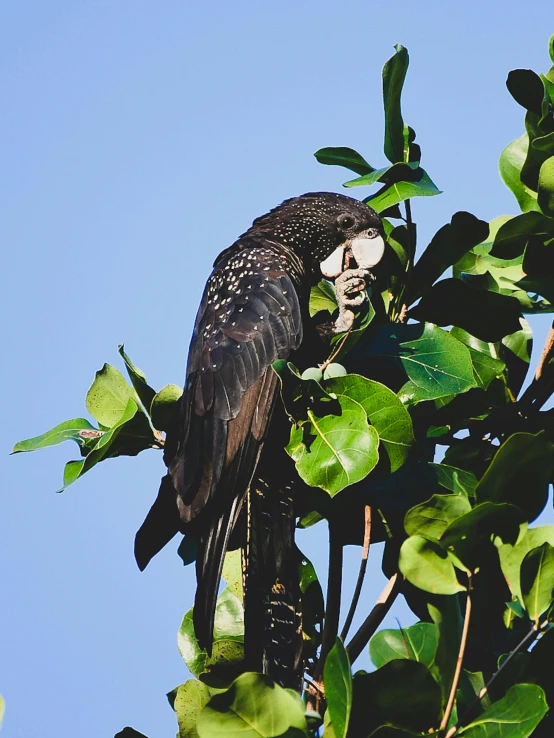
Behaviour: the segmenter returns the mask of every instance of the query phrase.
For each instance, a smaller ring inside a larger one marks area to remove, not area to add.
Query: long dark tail
[[[303,674],[302,653],[302,627],[297,553],[294,541],[295,521],[291,486],[287,485],[271,485],[257,478],[251,485],[247,505],[247,541],[244,562],[245,641],[245,656],[247,668],[254,671],[264,671],[283,686],[299,690]]]

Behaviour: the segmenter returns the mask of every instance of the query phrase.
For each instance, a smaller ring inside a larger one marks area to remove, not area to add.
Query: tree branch
[[[459,651],[455,671],[447,704],[439,729],[441,731],[446,730],[451,716],[461,673],[462,667],[467,641],[471,616],[471,594],[472,584],[471,573],[468,573],[468,588],[464,621]],[[453,735],[450,730],[448,735]],[[456,729],[454,726],[454,733]]]
[[[345,641],[351,625],[359,600],[367,567],[368,556],[369,552],[371,535],[371,506],[365,505],[365,515],[364,538],[362,553],[358,577],[354,593],[346,619],[341,632],[341,639]]]
[[[385,587],[372,610],[346,648],[347,653],[351,664],[356,660],[375,632],[383,620],[401,590],[402,579],[397,572],[391,578]]]
[[[327,655],[335,643],[339,628],[340,606],[342,583],[343,553],[343,547],[333,522],[329,520],[329,565],[325,616],[320,655],[314,671],[314,681],[318,681],[323,672],[324,663]]]

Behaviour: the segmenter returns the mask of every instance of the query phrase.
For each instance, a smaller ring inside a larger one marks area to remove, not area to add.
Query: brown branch
[[[359,600],[367,567],[368,556],[369,552],[371,535],[371,507],[366,504],[365,509],[364,540],[362,554],[357,582],[352,600],[346,619],[341,632],[341,639],[345,641],[351,625]]]
[[[463,660],[467,643],[471,613],[471,591],[472,585],[471,574],[468,572],[468,588],[464,621],[459,651],[455,671],[453,678],[449,697],[444,715],[438,730],[443,731],[447,728],[452,712],[462,668]],[[455,733],[457,727],[453,726],[447,735],[449,737]]]
[[[393,603],[400,592],[402,579],[398,573],[393,575],[380,595],[376,603],[366,619],[352,639],[346,648],[347,653],[351,664],[356,660],[379,626],[390,609]]]
[[[338,632],[340,613],[340,606],[342,583],[343,553],[343,547],[333,523],[329,520],[329,565],[325,616],[320,655],[314,671],[314,681],[318,682],[322,674],[325,661],[327,655],[335,643]]]
[[[536,372],[535,377],[536,380],[540,379],[543,373],[545,367],[549,359],[552,355],[554,351],[554,323],[550,330],[542,352]]]

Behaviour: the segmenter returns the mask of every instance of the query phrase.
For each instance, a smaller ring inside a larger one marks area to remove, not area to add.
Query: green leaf
[[[438,725],[440,719],[441,695],[439,686],[423,663],[402,659],[396,659],[369,674],[359,673],[354,676],[354,692],[349,734],[356,736],[369,736],[377,727],[388,724],[406,730],[417,732],[427,732],[430,726]]]
[[[118,370],[108,364],[104,364],[103,368],[96,372],[94,380],[86,396],[86,407],[93,417],[104,427],[111,428],[119,421],[130,399],[135,399],[135,392]]]
[[[464,495],[470,498],[474,497],[477,484],[477,479],[473,473],[468,471],[444,464],[431,463],[430,465],[437,474],[437,480],[440,485],[457,495]]]
[[[409,316],[418,320],[431,322],[442,326],[455,325],[486,342],[498,342],[505,336],[519,330],[520,304],[515,298],[486,290],[476,289],[463,281],[453,278],[448,278],[438,282],[425,293],[417,306],[411,309]]]
[[[396,471],[406,460],[410,450],[415,442],[411,418],[408,412],[394,393],[384,385],[380,383],[355,374],[342,377],[336,377],[331,381],[325,382],[325,389],[334,394],[339,398],[344,396],[356,401],[362,406],[370,422],[377,432],[389,458],[391,472]]]
[[[538,188],[538,202],[543,212],[546,215],[554,217],[554,155],[545,161],[542,165],[539,172]]]
[[[190,536],[185,535],[182,540],[177,550],[178,555],[186,566],[194,562],[198,552],[198,543],[197,539]]]
[[[335,644],[327,656],[324,667],[324,680],[326,701],[333,727],[335,738],[346,738],[352,705],[352,679],[349,660],[342,641],[337,637]]]
[[[468,349],[447,333],[434,325],[427,324],[423,326],[405,326],[409,329],[414,327],[419,335],[415,339],[401,340],[397,344],[399,358],[410,380],[399,392],[400,399],[410,402],[417,402],[423,400],[434,399],[464,392],[475,385],[471,360]],[[391,325],[392,337],[398,328]]]
[[[122,451],[121,446],[118,446],[118,438],[123,431],[126,425],[132,422],[138,411],[138,407],[133,399],[129,399],[120,417],[96,442],[88,454],[84,459],[77,461],[71,461],[66,464],[64,471],[63,486],[59,491],[61,492],[94,466],[105,458],[121,455]],[[141,444],[137,448],[136,453],[144,448],[148,447],[149,443]]]
[[[331,314],[335,312],[338,308],[336,298],[336,294],[334,286],[326,280],[321,280],[318,284],[312,287],[310,295],[309,308],[310,317],[312,317],[321,311],[327,311]]]
[[[467,726],[458,731],[458,735],[463,735],[467,738],[528,738],[548,711],[548,707],[543,690],[534,684],[518,684],[511,687],[505,696],[491,705],[475,720]]]
[[[539,235],[554,237],[554,220],[539,212],[530,211],[510,219],[501,225],[496,234],[492,248],[489,253],[489,257],[494,257],[498,259],[510,260],[521,256],[530,238]]]
[[[534,520],[544,508],[548,494],[548,486],[552,479],[554,468],[554,447],[543,433],[534,434],[526,433],[515,433],[506,440],[495,454],[490,464],[477,486],[476,493],[478,501],[505,502],[520,507],[528,521]]]
[[[154,389],[148,385],[145,374],[135,366],[126,353],[122,344],[118,347],[118,351],[125,363],[128,374],[134,388],[142,404],[147,411],[150,407],[153,399],[156,393]]]
[[[542,105],[544,97],[544,86],[538,74],[528,69],[516,69],[509,73],[506,83],[509,91],[519,105],[541,117],[542,113]]]
[[[487,238],[489,234],[489,225],[468,212],[460,211],[453,215],[450,223],[442,227],[435,235],[415,265],[412,277],[403,302],[410,306],[451,266],[456,263],[469,251]]]
[[[33,438],[19,442],[14,446],[13,453],[27,452],[36,450],[61,443],[68,440],[73,440],[83,449],[89,448],[96,443],[97,439],[103,436],[105,432],[96,428],[88,421],[82,418],[77,418],[60,424],[45,433]]]
[[[377,192],[364,200],[368,204],[377,212],[380,213],[402,201],[415,197],[424,196],[433,196],[441,194],[442,191],[438,189],[425,170],[421,169],[422,174],[421,178],[416,182],[401,181],[393,184],[387,184]]]
[[[548,608],[552,602],[554,586],[554,547],[547,542],[538,547],[533,549],[526,554],[521,566],[520,578],[523,601],[530,619],[537,623],[540,617]]]
[[[218,667],[220,671],[225,670],[232,673],[238,669],[244,658],[243,644],[244,630],[244,616],[242,603],[228,587],[218,597],[215,616],[212,656],[208,657],[206,650],[200,648],[194,632],[193,617],[193,609],[189,610],[184,617],[177,636],[178,647],[182,657],[192,674],[197,677],[208,669],[214,672],[214,666]]]
[[[406,659],[421,662],[429,669],[433,664],[438,644],[439,635],[437,626],[432,623],[420,622],[410,627],[397,630],[390,629],[380,630],[370,641],[370,656],[377,669],[394,659]]]
[[[227,584],[232,593],[242,602],[243,600],[243,583],[242,554],[241,549],[226,552],[222,572],[222,577]]]
[[[497,350],[494,345],[480,340],[460,328],[452,328],[451,334],[467,346],[470,352],[475,379],[478,387],[486,390],[494,378],[501,376],[507,365],[498,358]]]
[[[327,165],[336,165],[344,167],[360,175],[364,175],[374,171],[373,167],[365,161],[365,160],[359,153],[352,149],[347,147],[327,147],[318,150],[314,155],[319,163]]]
[[[290,441],[285,449],[295,462],[298,473],[307,484],[321,488],[333,495],[348,486],[364,478],[377,465],[378,457],[379,434],[375,428],[368,425],[366,413],[360,402],[344,393],[336,397],[340,408],[340,415],[316,415],[314,410],[308,410],[308,420],[291,428]],[[341,379],[328,380],[328,385],[332,386]]]
[[[148,738],[145,735],[137,731],[130,727],[125,727],[122,731],[118,732],[113,738]]]
[[[150,409],[151,416],[154,427],[162,431],[167,431],[171,426],[176,414],[179,400],[183,393],[183,389],[173,384],[165,385],[154,397]]]
[[[179,731],[178,738],[197,738],[198,734],[196,729],[196,725],[200,712],[210,700],[210,692],[208,687],[202,682],[195,680],[189,680],[178,687],[174,703],[174,709],[176,713],[179,727]]]
[[[495,535],[500,536],[503,541],[517,541],[522,514],[518,507],[507,504],[497,504],[486,502],[477,505],[471,510],[451,523],[442,535],[440,541],[441,545],[454,552],[457,557],[471,570],[478,566],[481,554],[479,544],[490,540]]]
[[[415,586],[427,592],[434,594],[451,595],[467,589],[458,582],[454,566],[446,553],[437,542],[415,535],[405,540],[400,550],[399,561],[399,568],[403,575]]]
[[[392,184],[405,181],[410,182],[419,182],[423,176],[424,170],[420,168],[418,162],[400,162],[395,164],[381,168],[357,178],[345,182],[343,186],[347,188],[361,186],[368,186],[378,182],[386,184]]]
[[[467,498],[461,495],[439,495],[435,494],[428,500],[410,509],[405,515],[404,524],[406,532],[409,536],[416,535],[431,538],[439,539],[450,524],[458,518],[471,510],[471,506]]]
[[[499,165],[500,173],[503,180],[506,185],[512,192],[515,196],[520,207],[523,212],[534,210],[538,210],[537,194],[524,184],[521,180],[520,176],[523,165],[527,157],[529,145],[529,138],[526,132],[525,134],[511,142],[503,151],[500,156]]]
[[[385,63],[382,73],[383,83],[383,97],[385,117],[385,129],[384,152],[388,160],[392,163],[405,161],[404,150],[405,145],[404,134],[404,124],[401,109],[401,95],[409,63],[409,58],[407,49],[399,44],[395,46],[396,54]]]
[[[4,698],[0,695],[0,728],[3,721],[3,719],[5,712],[5,702]]]
[[[308,735],[303,703],[293,691],[284,689],[274,682],[269,676],[253,673],[244,673],[235,680],[229,689],[214,696],[200,714],[197,724],[199,738],[228,738],[232,735],[238,738],[295,738],[301,735]]]
[[[554,547],[554,526],[542,526],[534,528],[528,528],[514,545],[504,543],[498,547],[499,557],[502,571],[512,595],[517,598],[523,604],[523,597],[521,587],[520,576],[522,564],[526,556],[530,551],[541,547],[544,543],[548,543]]]

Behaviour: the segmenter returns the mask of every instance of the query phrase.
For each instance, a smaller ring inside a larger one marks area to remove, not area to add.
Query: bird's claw
[[[362,304],[365,298],[364,291],[370,282],[374,280],[373,274],[366,268],[346,269],[335,281],[335,285],[337,301],[339,308],[339,315],[334,324],[334,333],[336,334],[348,331],[352,328],[355,316],[351,308],[356,307]]]

